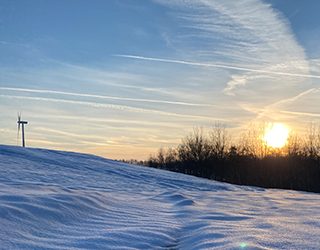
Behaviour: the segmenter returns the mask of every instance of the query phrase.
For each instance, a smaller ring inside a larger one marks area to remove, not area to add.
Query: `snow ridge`
[[[320,249],[319,237],[320,233],[320,196],[316,194],[236,186],[165,171],[120,163],[95,156],[75,153],[40,149],[27,149],[0,145],[0,249],[216,249]]]

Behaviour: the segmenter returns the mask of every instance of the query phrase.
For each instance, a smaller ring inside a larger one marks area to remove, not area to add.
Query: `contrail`
[[[51,102],[66,103],[78,105],[84,105],[93,107],[98,108],[106,108],[118,110],[122,111],[126,111],[140,113],[144,113],[155,114],[159,115],[176,117],[192,119],[205,120],[216,120],[211,117],[194,115],[183,114],[171,112],[167,112],[153,109],[148,109],[132,107],[131,106],[119,105],[109,104],[96,102],[78,101],[65,99],[38,97],[22,96],[12,95],[8,95],[0,94],[0,97],[16,99],[22,99],[31,100],[42,101]]]
[[[293,73],[285,72],[270,71],[264,70],[241,67],[229,65],[220,64],[204,63],[188,61],[180,60],[169,59],[157,58],[132,55],[119,54],[121,55],[115,55],[113,56],[120,57],[134,59],[152,61],[160,62],[169,63],[181,64],[194,66],[209,67],[228,69],[231,69],[241,71],[245,71],[261,73],[269,74],[286,76],[290,76],[306,78],[313,78],[320,79],[320,75],[302,74]]]
[[[78,93],[59,91],[52,90],[36,89],[19,88],[5,87],[0,87],[0,90],[6,90],[13,91],[26,92],[39,93],[54,94],[67,95],[69,96],[86,97],[103,99],[116,100],[124,101],[141,102],[153,103],[170,104],[175,105],[190,106],[211,107],[215,105],[184,102],[175,101],[159,100],[146,99],[136,98],[118,97],[114,96],[99,95],[89,94]]]
[[[105,123],[111,124],[115,124],[114,127],[120,127],[116,124],[131,124],[133,128],[134,126],[140,127],[144,127],[148,126],[152,127],[155,126],[160,127],[181,128],[181,125],[172,122],[168,122],[144,120],[135,119],[135,120],[131,118],[125,119],[121,119],[113,118],[115,119],[109,118],[102,118],[86,117],[86,121],[88,121],[98,123],[102,123],[107,124]],[[50,114],[44,115],[42,113],[41,117],[48,119],[70,120],[79,120],[84,118],[82,116],[70,115],[48,115]],[[33,116],[32,114],[31,117],[37,117],[37,115]],[[1,128],[0,131],[1,133]]]
[[[288,111],[282,110],[284,111],[279,111],[282,113],[296,115],[305,116],[316,117],[320,117],[320,114],[318,113],[302,112],[298,112]]]

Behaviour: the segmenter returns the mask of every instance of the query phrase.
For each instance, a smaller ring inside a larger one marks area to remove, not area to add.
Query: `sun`
[[[263,138],[264,143],[269,147],[276,148],[282,148],[287,142],[289,134],[289,130],[288,127],[281,123],[273,123],[268,125],[265,131]]]

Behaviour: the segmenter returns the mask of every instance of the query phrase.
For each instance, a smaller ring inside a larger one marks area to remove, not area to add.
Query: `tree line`
[[[204,133],[201,128],[195,128],[192,133],[186,136],[177,147],[168,149],[160,148],[157,154],[150,157],[144,164],[151,167],[173,171],[219,181],[242,185],[249,185],[270,188],[274,188],[289,189],[316,192],[320,193],[320,128],[312,125],[306,135],[301,136],[291,133],[288,139],[286,146],[280,149],[274,149],[262,143],[261,136],[263,132],[263,126],[254,126],[241,135],[236,143],[223,124],[217,124],[208,132]]]

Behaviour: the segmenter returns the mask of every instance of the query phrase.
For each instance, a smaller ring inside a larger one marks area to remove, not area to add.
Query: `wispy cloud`
[[[280,112],[282,113],[295,115],[296,116],[303,116],[312,117],[316,117],[320,118],[320,113],[316,113],[304,112],[299,112],[291,111],[281,110]]]
[[[110,127],[110,126],[121,129],[123,127],[129,128],[133,128],[137,127],[145,130],[147,126],[149,131],[151,127],[161,130],[161,128],[167,128],[171,129],[173,128],[177,129],[181,128],[181,124],[175,123],[176,122],[165,121],[139,120],[135,120],[131,118],[124,119],[106,118],[90,117],[86,117],[85,121],[88,122],[97,124],[98,123],[102,124],[104,128],[105,126]],[[63,120],[72,122],[84,120],[84,117],[70,114],[71,115],[49,114],[43,114],[40,116],[46,120]],[[29,117],[35,118],[39,115],[30,114]]]
[[[316,87],[320,77],[317,60],[310,61],[305,55],[304,50],[297,41],[286,18],[269,4],[259,0],[217,1],[213,0],[186,1],[172,0],[156,0],[157,3],[169,6],[173,11],[172,16],[178,20],[185,31],[175,37],[170,37],[170,41],[176,46],[184,47],[189,53],[182,54],[178,57],[169,59],[165,58],[139,55],[120,55],[126,58],[131,59],[186,65],[207,69],[219,69],[227,71],[230,75],[221,91],[232,98],[239,107],[255,114],[254,120],[265,119],[271,120],[275,119],[286,119],[285,114],[290,114],[290,121],[294,123],[293,116],[297,118],[302,115],[317,118],[319,109],[315,105],[316,99],[319,94]],[[294,110],[304,110],[301,112],[294,112]],[[222,102],[230,99],[225,98]]]
[[[224,69],[230,71],[231,76],[224,89],[224,94],[236,95],[239,89],[250,89],[251,96],[259,94],[265,89],[261,84],[265,84],[264,78],[275,77],[268,81],[270,91],[275,87],[279,92],[279,78],[286,78],[281,85],[285,89],[290,92],[296,83],[311,79],[319,79],[320,75],[310,73],[310,68],[303,49],[296,40],[289,24],[282,14],[261,0],[249,0],[227,1],[203,0],[195,1],[187,0],[183,1],[175,0],[156,0],[156,2],[168,6],[173,9],[172,16],[180,22],[185,32],[181,32],[184,37],[177,36],[170,39],[189,50],[186,54],[181,54],[181,58],[192,58],[192,60],[181,60],[157,58],[145,58],[138,55],[130,58],[158,61]]]
[[[170,116],[184,118],[200,120],[216,120],[211,117],[207,116],[193,115],[183,114],[171,112],[167,112],[153,109],[147,109],[139,108],[123,105],[118,105],[110,104],[95,102],[81,101],[71,100],[59,98],[34,97],[29,96],[9,95],[0,94],[0,97],[6,98],[19,99],[31,100],[38,101],[50,102],[65,103],[77,105],[83,105],[92,107],[97,108],[104,108],[113,109],[121,111],[126,111],[140,113],[145,113],[161,115],[166,116]]]
[[[45,128],[33,137],[35,143],[45,141],[41,134],[48,134],[47,141],[51,141],[54,145],[63,138],[68,138],[68,146],[79,143],[84,149],[87,143],[92,150],[105,150],[103,141],[96,138],[103,134],[107,139],[110,151],[125,152],[130,157],[138,157],[138,150],[146,150],[142,153],[147,156],[151,147],[156,148],[161,144],[173,143],[170,138],[176,141],[195,126],[209,126],[217,120],[228,123],[229,126],[238,128],[257,119],[291,121],[302,116],[311,119],[319,119],[318,93],[318,82],[320,78],[319,61],[315,59],[313,63],[305,56],[304,50],[297,41],[286,18],[264,0],[236,0],[232,1],[210,0],[153,0],[166,11],[155,11],[156,18],[145,27],[141,26],[135,36],[157,42],[149,46],[132,41],[132,47],[107,48],[108,54],[104,54],[100,51],[91,57],[92,61],[83,60],[67,62],[65,58],[81,58],[74,56],[66,57],[56,55],[56,60],[41,57],[45,53],[38,53],[41,58],[30,67],[22,64],[0,68],[0,110],[5,112],[7,121],[22,107],[33,122],[40,122],[37,126]],[[16,52],[20,55],[24,47],[17,45],[11,45],[0,41],[3,50],[11,46],[20,47]],[[135,30],[134,23],[123,24],[124,30]],[[15,130],[10,134],[5,133],[7,143],[10,136],[15,138]],[[80,52],[72,49],[69,54]],[[32,130],[33,124],[27,128]],[[90,126],[90,131],[85,130]]]
[[[244,67],[230,65],[216,64],[212,63],[208,63],[194,62],[181,60],[169,59],[160,58],[148,57],[132,55],[116,55],[114,56],[133,59],[142,60],[153,61],[157,62],[172,63],[188,65],[192,66],[209,67],[210,67],[235,70],[240,71],[251,72],[272,75],[288,76],[292,77],[311,78],[320,79],[320,75],[304,74],[292,73],[288,72],[270,71],[261,69],[257,69]],[[241,85],[245,85],[243,84],[238,84]]]
[[[294,96],[277,101],[273,103],[262,108],[257,107],[251,104],[242,104],[241,107],[248,111],[256,114],[256,120],[269,118],[267,119],[271,120],[278,119],[284,114],[291,114],[290,118],[303,116],[312,117],[320,117],[318,113],[307,112],[303,112],[291,111],[287,110],[288,107],[294,107],[300,104],[295,104],[303,99],[307,99],[310,98],[310,95],[317,95],[320,90],[319,88],[312,88],[301,92]],[[299,109],[305,109],[304,105],[300,105]]]
[[[0,90],[6,90],[20,92],[42,93],[51,94],[56,94],[69,96],[84,97],[96,98],[100,99],[119,100],[124,101],[141,102],[152,103],[169,104],[187,106],[211,107],[214,105],[206,104],[192,103],[175,101],[159,100],[155,100],[138,98],[134,98],[120,97],[112,96],[100,95],[88,94],[71,92],[59,91],[52,90],[36,89],[18,88],[4,87],[0,87]]]

